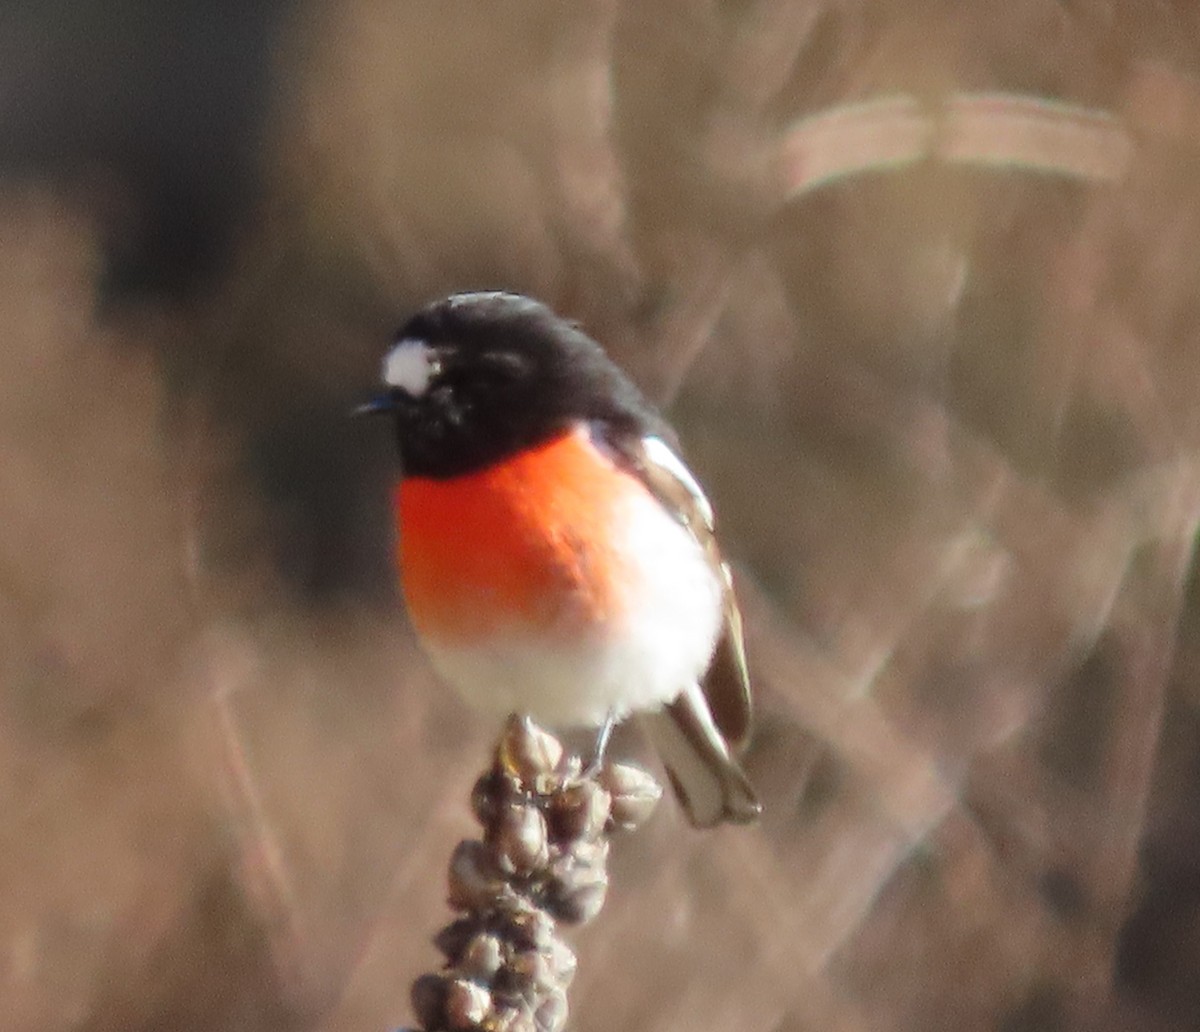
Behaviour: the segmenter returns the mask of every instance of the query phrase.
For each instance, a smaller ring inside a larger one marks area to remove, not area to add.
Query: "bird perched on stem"
[[[615,721],[637,713],[651,732],[688,818],[697,826],[754,820],[761,808],[735,756],[748,735],[751,705],[740,618],[729,573],[714,536],[712,507],[679,455],[675,434],[665,420],[588,335],[535,300],[504,292],[454,294],[421,310],[402,327],[382,362],[383,394],[357,411],[389,414],[395,425],[401,469],[394,493],[399,573],[413,625],[437,673],[475,706],[501,714],[520,711],[550,725],[599,728],[598,756]]]

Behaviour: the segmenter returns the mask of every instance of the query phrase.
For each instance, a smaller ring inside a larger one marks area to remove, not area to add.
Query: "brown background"
[[[671,410],[716,504],[745,599],[760,715],[748,763],[768,809],[760,827],[695,834],[665,805],[646,831],[617,843],[609,907],[579,938],[573,1026],[582,1030],[1184,1030],[1200,1026],[1200,600],[1190,570],[1200,499],[1200,48],[1200,20],[1189,2],[645,0],[258,3],[219,17],[207,3],[9,3],[0,14],[0,989],[4,1030],[386,1030],[408,1021],[407,984],[437,960],[427,938],[444,920],[444,861],[470,825],[465,798],[494,730],[440,691],[415,651],[388,570],[390,442],[344,413],[370,386],[388,333],[414,305],[455,288],[502,287],[535,292],[585,324]],[[967,140],[947,112],[977,93],[998,93]],[[804,117],[832,113],[851,133],[814,133]]]

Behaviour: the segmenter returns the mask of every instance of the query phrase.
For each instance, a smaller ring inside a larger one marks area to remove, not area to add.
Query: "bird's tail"
[[[698,827],[710,827],[724,821],[747,823],[756,819],[762,810],[752,787],[713,720],[708,704],[700,688],[693,685],[660,711],[642,715],[642,720],[663,761],[675,792],[691,823]]]

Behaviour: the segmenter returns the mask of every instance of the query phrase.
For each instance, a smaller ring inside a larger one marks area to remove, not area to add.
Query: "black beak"
[[[385,413],[395,410],[396,406],[395,400],[390,395],[381,395],[353,408],[350,413],[351,418]]]

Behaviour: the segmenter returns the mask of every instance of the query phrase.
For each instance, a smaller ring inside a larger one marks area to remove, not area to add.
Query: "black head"
[[[590,337],[539,302],[517,294],[486,292],[457,294],[431,304],[412,318],[399,332],[382,365],[386,393],[367,409],[392,413],[396,421],[403,474],[440,479],[482,469],[529,446],[556,437],[581,421],[599,424],[607,434],[669,434],[655,410]]]

